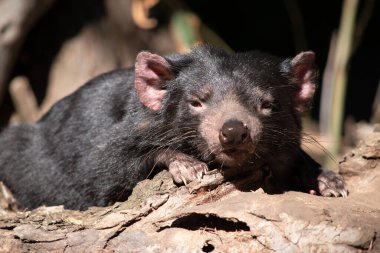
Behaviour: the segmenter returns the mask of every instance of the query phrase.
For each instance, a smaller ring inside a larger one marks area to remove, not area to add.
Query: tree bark
[[[210,173],[200,182],[190,182],[191,193],[185,186],[178,187],[173,184],[168,172],[164,171],[158,174],[151,180],[144,180],[137,185],[128,201],[103,208],[91,208],[84,212],[64,210],[62,206],[44,207],[29,211],[12,212],[6,211],[0,212],[0,252],[185,252],[345,252],[380,251],[380,194],[378,190],[380,183],[380,130],[362,141],[358,147],[345,156],[341,164],[341,173],[347,181],[350,193],[348,198],[328,198],[297,192],[291,192],[275,195],[268,195],[260,189],[246,192],[240,191],[236,187],[239,183],[248,184],[255,189],[254,182],[260,181],[261,173],[252,173],[250,179],[245,178],[240,181],[225,182],[219,173]]]

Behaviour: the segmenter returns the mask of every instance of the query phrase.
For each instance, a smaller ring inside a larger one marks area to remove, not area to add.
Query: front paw
[[[172,175],[173,176],[173,180],[177,183],[184,183],[185,185],[190,182],[195,180],[196,179],[200,180],[203,176],[208,170],[208,168],[206,164],[195,159],[188,157],[184,158],[186,159],[180,159],[172,161],[169,165],[169,171]]]
[[[348,193],[345,182],[341,176],[332,171],[327,170],[323,170],[319,176],[317,178],[319,191],[322,196],[331,197],[347,197]]]

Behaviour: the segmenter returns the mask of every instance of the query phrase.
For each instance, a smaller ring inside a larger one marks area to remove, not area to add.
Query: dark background
[[[207,0],[185,0],[180,8],[186,8],[196,13],[204,23],[220,36],[234,51],[241,51],[257,49],[285,57],[293,56],[301,50],[312,50],[316,52],[318,65],[322,76],[328,53],[331,36],[334,30],[338,29],[341,16],[342,1],[272,0],[228,1]],[[102,19],[106,13],[103,0],[58,0],[55,4],[35,26],[29,33],[24,43],[11,77],[18,75],[26,75],[33,85],[33,90],[39,103],[44,99],[50,65],[63,42],[78,33],[85,24]],[[351,115],[357,120],[369,120],[372,113],[372,108],[380,77],[380,5],[378,0],[374,6],[370,20],[360,41],[350,60],[345,112],[346,116]],[[289,10],[289,3],[295,3],[298,7],[302,22],[300,26],[295,25],[303,33],[296,35],[303,39],[303,43],[296,45],[294,38],[294,26],[291,21],[292,14]],[[13,111],[11,100],[8,93],[0,107],[0,127],[5,127]],[[168,13],[164,7],[159,8],[161,4],[152,11],[152,15],[159,18],[161,28],[168,25]],[[312,115],[313,119],[318,119],[318,112],[320,97],[320,87],[316,94]],[[358,15],[360,15],[365,1],[360,1]]]
[[[298,50],[295,47],[291,22],[286,6],[285,1],[273,0],[259,1],[218,1],[188,0],[187,4],[200,16],[202,20],[221,36],[234,50],[239,51],[258,49],[281,56],[288,57],[296,54]],[[371,115],[373,102],[380,78],[380,4],[377,0],[370,20],[359,45],[353,54],[350,62],[345,111],[345,115],[351,115],[357,120],[369,120]],[[338,29],[341,15],[342,1],[312,1],[302,0],[297,2],[302,15],[306,42],[304,50],[312,50],[316,52],[318,65],[322,76],[327,58],[332,31]],[[318,119],[318,112],[320,97],[320,87],[314,101],[313,117]],[[359,8],[359,16],[365,2],[361,1]]]

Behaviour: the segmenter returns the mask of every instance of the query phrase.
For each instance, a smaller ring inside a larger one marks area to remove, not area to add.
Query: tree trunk
[[[0,8],[1,12],[0,19],[0,93],[0,105],[9,79],[10,73],[16,60],[20,48],[27,34],[34,24],[49,8],[56,0],[0,0]]]

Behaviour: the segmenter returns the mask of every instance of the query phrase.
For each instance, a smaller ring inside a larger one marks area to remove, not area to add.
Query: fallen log
[[[48,207],[15,212],[7,211],[0,212],[0,252],[186,252],[355,252],[380,252],[380,193],[378,189],[380,182],[380,130],[378,129],[365,139],[340,162],[340,172],[347,181],[349,192],[348,198],[327,198],[298,192],[270,195],[265,193],[254,184],[261,180],[261,173],[253,174],[249,180],[243,179],[233,182],[225,181],[219,173],[210,173],[200,182],[193,182],[187,187],[174,185],[168,172],[162,171],[151,180],[145,180],[139,183],[128,200],[105,208],[94,207],[84,212],[65,210],[62,206]],[[238,183],[250,184],[249,190],[237,190]]]

